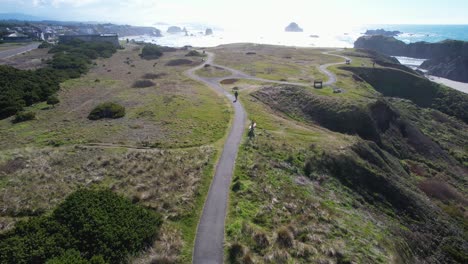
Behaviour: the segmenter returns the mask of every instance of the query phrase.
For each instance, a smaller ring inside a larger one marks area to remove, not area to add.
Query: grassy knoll
[[[394,256],[394,249],[390,242],[389,231],[383,227],[383,221],[391,221],[387,219],[381,219],[355,199],[361,199],[328,175],[319,175],[315,178],[307,176],[303,168],[308,156],[330,151],[339,151],[353,145],[358,139],[353,137],[331,132],[318,126],[306,125],[280,114],[249,95],[250,91],[243,90],[241,94],[242,101],[249,114],[249,119],[256,120],[258,127],[255,140],[251,142],[246,140],[241,147],[231,188],[230,205],[226,230],[227,239],[226,254],[228,263],[250,259],[260,262],[273,263],[307,263],[333,261],[355,261],[359,262],[388,263]],[[229,259],[240,245],[242,253],[235,260]],[[360,237],[356,241],[353,237]]]
[[[309,83],[316,79],[325,79],[325,75],[318,71],[317,66],[325,63],[342,61],[342,59],[322,54],[325,49],[304,48],[300,48],[264,45],[246,44],[232,44],[230,45],[223,45],[212,49],[217,55],[215,59],[215,63],[237,69],[258,77],[273,80],[284,80],[292,82],[300,82]]]
[[[79,78],[65,81],[58,92],[59,104],[52,106],[40,102],[24,109],[36,113],[36,119],[15,124],[11,123],[12,117],[0,121],[1,150],[0,155],[0,193],[9,197],[1,201],[3,210],[0,214],[1,232],[11,229],[18,220],[36,217],[50,212],[69,194],[81,187],[103,187],[108,188],[161,215],[163,223],[154,244],[139,256],[132,257],[129,261],[135,263],[161,262],[190,263],[197,222],[211,181],[215,163],[230,121],[230,109],[224,98],[206,87],[185,77],[184,72],[194,65],[165,66],[167,62],[185,58],[186,51],[165,52],[159,59],[145,60],[140,58],[141,46],[130,45],[108,58],[94,60],[88,73]],[[125,116],[117,119],[88,120],[88,116],[92,109],[103,102],[113,102],[125,107]],[[155,85],[145,88],[133,88],[134,82],[150,79]]]
[[[430,90],[432,85],[400,65],[394,67],[386,58],[358,57],[351,66],[330,68],[339,77],[336,86],[346,90],[340,94],[333,94],[328,88],[318,89],[240,81],[224,85],[228,91],[237,85],[241,92],[240,98],[252,120],[258,122],[255,141],[245,141],[241,148],[232,185],[227,228],[226,262],[231,263],[254,262],[277,263],[388,263],[434,262],[441,258],[462,263],[468,258],[465,252],[468,246],[465,239],[466,219],[462,216],[466,209],[466,124],[459,118],[467,113],[456,106],[467,102],[463,95],[452,92],[440,95],[440,100],[432,100],[432,109],[418,106],[427,94],[414,101],[384,97],[387,93],[369,78],[356,73],[365,68],[370,72],[397,71],[421,80],[422,84],[394,78],[388,88],[398,89],[404,86],[407,93],[415,93],[425,87]],[[452,98],[459,100],[449,112],[442,108]],[[375,70],[368,66],[375,60],[380,61]]]

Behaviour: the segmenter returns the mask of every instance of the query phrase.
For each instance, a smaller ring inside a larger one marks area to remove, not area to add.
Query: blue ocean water
[[[382,28],[386,30],[398,30],[398,31],[404,32],[395,38],[402,40],[407,43],[411,43],[420,41],[433,42],[437,42],[449,39],[468,41],[468,25],[370,25],[376,28]]]

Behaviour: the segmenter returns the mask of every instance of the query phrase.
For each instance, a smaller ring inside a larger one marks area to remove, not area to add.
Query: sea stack
[[[177,26],[171,26],[167,29],[167,33],[180,33],[184,31],[179,27]]]
[[[213,30],[211,28],[207,28],[205,32],[205,35],[212,35],[213,34]]]
[[[285,29],[286,32],[303,32],[303,29],[299,27],[299,25],[297,23],[293,22],[289,24]]]

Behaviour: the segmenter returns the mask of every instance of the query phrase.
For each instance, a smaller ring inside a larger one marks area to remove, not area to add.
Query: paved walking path
[[[238,149],[241,143],[243,133],[246,127],[246,113],[240,102],[234,102],[234,96],[223,88],[219,82],[225,79],[245,79],[273,83],[304,86],[311,86],[311,84],[286,82],[258,78],[228,67],[213,64],[215,54],[207,53],[207,58],[204,63],[187,71],[186,75],[191,78],[205,84],[220,93],[225,95],[232,103],[234,110],[234,119],[220,158],[216,167],[215,174],[210,187],[198,226],[195,242],[193,256],[193,264],[219,264],[223,263],[224,259],[223,255],[225,218],[227,210],[227,205],[229,189],[237,155]],[[214,66],[220,67],[231,72],[231,76],[219,78],[214,78],[200,77],[194,72],[202,68],[207,64]],[[333,63],[320,66],[320,71],[327,75],[329,79],[324,85],[333,85],[336,81],[336,76],[331,72],[327,70],[327,67],[345,63]],[[349,59],[339,55],[325,53],[323,54]]]
[[[9,50],[0,51],[0,59],[5,59],[16,55],[19,54],[35,49],[41,44],[38,43],[34,43],[24,46],[22,46],[18,48],[9,49]]]

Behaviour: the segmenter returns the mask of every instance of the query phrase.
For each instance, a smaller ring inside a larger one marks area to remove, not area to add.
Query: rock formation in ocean
[[[167,33],[179,33],[184,32],[183,29],[177,26],[171,26],[167,29]]]
[[[205,32],[205,35],[212,35],[213,34],[213,30],[211,28],[207,28]]]
[[[397,31],[387,31],[383,29],[377,29],[375,30],[367,30],[365,33],[365,35],[371,36],[374,35],[380,35],[384,36],[393,37],[398,35],[402,33],[403,32]]]
[[[388,37],[380,35],[368,36],[360,37],[354,44],[354,48],[373,50],[391,56],[404,56],[413,58],[428,59],[420,67],[427,70],[428,74],[453,80],[463,82],[468,82],[468,42],[453,40],[447,40],[435,43],[419,42],[407,44],[402,41],[398,40],[393,37]]]
[[[299,27],[299,25],[297,23],[293,22],[289,24],[285,29],[286,32],[303,32],[303,29]]]

